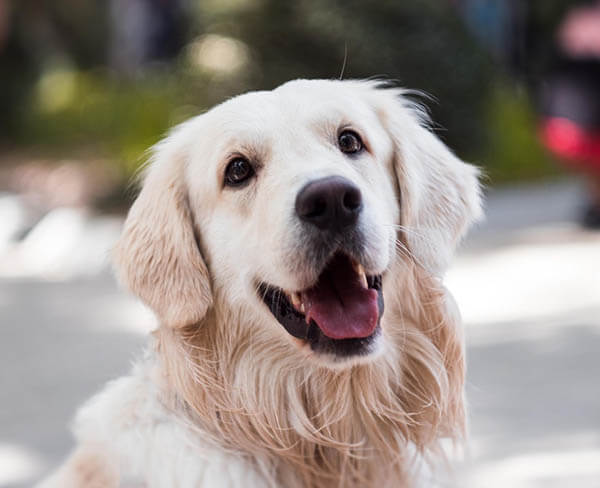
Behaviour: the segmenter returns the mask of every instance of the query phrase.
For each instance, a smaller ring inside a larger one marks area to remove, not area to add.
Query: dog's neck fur
[[[217,300],[212,311],[203,324],[176,330],[163,327],[157,332],[159,354],[167,383],[181,403],[173,407],[186,414],[203,435],[222,448],[239,453],[254,463],[275,486],[300,487],[410,486],[411,452],[427,453],[435,451],[440,437],[460,438],[464,427],[463,392],[464,371],[462,339],[456,318],[446,302],[447,295],[440,283],[418,266],[400,263],[404,270],[389,274],[400,278],[385,284],[386,311],[382,325],[387,349],[371,362],[340,370],[329,369],[301,356],[283,343],[277,344],[261,332],[264,328],[245,323]],[[403,303],[397,303],[392,290],[402,290]]]

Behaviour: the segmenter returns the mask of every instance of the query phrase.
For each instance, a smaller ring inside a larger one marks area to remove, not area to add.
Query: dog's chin
[[[299,347],[310,350],[318,362],[334,367],[364,362],[375,357],[380,349],[381,329],[380,324],[384,309],[382,282],[382,275],[367,275],[361,264],[346,254],[337,252],[320,273],[316,282],[310,287],[303,290],[286,290],[264,282],[257,282],[257,292],[273,316],[294,340]]]
[[[345,369],[360,364],[369,363],[378,357],[383,349],[383,339],[381,331],[381,326],[378,324],[375,330],[369,337],[362,339],[355,339],[337,340],[329,338],[325,336],[317,343],[300,341],[296,339],[297,343],[302,349],[310,351],[310,357],[315,363],[331,369]]]

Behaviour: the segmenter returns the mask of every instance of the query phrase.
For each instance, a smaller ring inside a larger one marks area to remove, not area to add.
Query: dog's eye
[[[349,130],[345,130],[339,135],[338,139],[338,143],[340,150],[344,153],[348,154],[352,154],[360,152],[364,148],[363,143],[360,137],[356,132]]]
[[[231,161],[226,168],[225,173],[225,184],[229,186],[238,186],[244,183],[252,177],[256,173],[249,161],[241,157],[237,157]]]

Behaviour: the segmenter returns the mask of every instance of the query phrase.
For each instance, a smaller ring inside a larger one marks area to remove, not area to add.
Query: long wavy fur
[[[407,469],[416,454],[437,454],[439,437],[461,438],[464,430],[464,407],[463,396],[464,366],[463,347],[455,313],[440,282],[417,265],[405,260],[396,264],[405,268],[402,273],[390,273],[394,282],[384,283],[384,290],[395,290],[399,296],[385,296],[391,308],[384,317],[383,331],[391,345],[376,361],[342,370],[332,370],[307,361],[261,333],[261,327],[243,323],[243,313],[235,314],[217,298],[214,309],[201,328],[197,324],[180,329],[162,327],[157,333],[159,355],[173,391],[167,397],[176,399],[188,412],[190,423],[218,446],[238,452],[252,453],[252,460],[274,486],[299,487],[339,487],[390,486],[388,480],[405,481],[409,487],[411,474]]]

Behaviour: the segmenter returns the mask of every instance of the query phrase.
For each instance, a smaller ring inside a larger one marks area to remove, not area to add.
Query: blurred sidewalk
[[[460,477],[453,486],[460,488],[509,488],[600,487],[600,248],[600,233],[581,231],[575,220],[584,194],[576,181],[494,190],[488,196],[487,221],[472,233],[447,277],[447,285],[454,292],[466,322],[469,352],[468,393],[471,416],[471,441]],[[146,332],[155,325],[151,314],[118,290],[107,268],[108,248],[118,234],[120,219],[95,216],[83,210],[60,209],[51,214],[29,218],[15,196],[0,197],[0,213],[14,216],[9,238],[0,233],[0,379],[0,488],[26,487],[67,453],[72,443],[66,427],[77,406],[107,380],[126,372],[131,359],[140,353]]]
[[[600,279],[600,232],[583,231],[576,222],[583,200],[583,192],[576,182],[533,186],[525,186],[495,191],[488,196],[487,222],[472,233],[447,276],[446,282],[456,298],[467,326],[468,366],[467,393],[470,407],[471,435],[461,480],[456,485],[462,488],[600,488]]]

